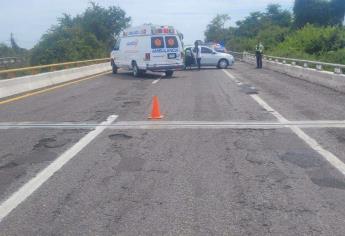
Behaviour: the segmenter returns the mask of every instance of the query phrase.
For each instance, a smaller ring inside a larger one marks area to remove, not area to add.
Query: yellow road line
[[[0,101],[0,105],[1,105],[16,101],[29,97],[40,94],[55,90],[56,89],[64,87],[70,85],[80,83],[80,82],[96,78],[103,75],[107,74],[110,72],[107,72],[99,74],[89,77],[83,78],[84,79],[75,80],[71,82],[64,83],[60,85],[58,85],[44,89],[37,91],[29,93],[27,93],[23,95],[12,98],[7,99],[2,101]]]

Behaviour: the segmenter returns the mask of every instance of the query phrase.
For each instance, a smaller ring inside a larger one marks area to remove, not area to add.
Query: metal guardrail
[[[13,68],[23,67],[27,66],[27,58],[25,57],[3,57],[5,58],[0,58],[0,70],[10,69]]]
[[[235,59],[239,59],[241,62],[243,60],[244,52],[240,53],[242,52],[229,51],[227,52],[234,56]]]
[[[56,64],[42,65],[30,67],[12,69],[0,70],[0,79],[7,79],[20,76],[28,75],[32,75],[46,72],[50,72],[58,70],[66,69],[76,67],[84,66],[101,63],[110,61],[110,58],[103,58],[101,59],[87,60],[71,62],[59,63]]]
[[[327,63],[328,62],[313,61],[300,59],[290,58],[279,57],[267,55],[263,55],[263,58],[267,60],[272,61],[279,62],[284,64],[297,65],[301,66],[305,68],[314,68],[317,70],[322,71],[326,69],[324,68],[330,69],[336,74],[343,74],[343,69],[345,69],[345,65],[341,64]],[[253,58],[255,58],[255,54],[247,53],[249,52],[245,52],[244,51],[243,56],[249,56]],[[315,67],[311,67],[312,64]]]
[[[24,58],[14,57],[6,57],[4,58],[0,58],[0,68],[3,67],[11,66],[12,65],[21,64],[25,62],[25,59]]]

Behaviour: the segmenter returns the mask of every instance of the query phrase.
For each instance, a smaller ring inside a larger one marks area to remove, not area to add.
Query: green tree
[[[295,25],[297,28],[301,28],[308,23],[317,25],[322,26],[327,26],[330,22],[330,5],[329,1],[325,0],[295,0],[294,6],[293,10],[295,18]]]
[[[104,43],[108,48],[112,47],[115,41],[115,36],[118,36],[121,31],[128,26],[131,19],[130,17],[127,17],[125,11],[118,7],[113,6],[106,9],[100,6],[93,2],[91,2],[91,6],[87,8],[85,12],[81,16],[77,17],[76,22],[78,22],[85,31],[94,34],[98,40]]]
[[[206,41],[224,41],[228,32],[228,30],[225,26],[230,20],[230,16],[226,14],[221,14],[223,15],[218,14],[207,26],[207,28],[205,32],[205,35]]]
[[[236,23],[238,27],[236,34],[241,37],[253,37],[257,36],[258,32],[259,32],[263,25],[263,21],[262,20],[265,16],[265,14],[261,12],[252,12],[252,13],[242,21],[237,21]]]
[[[11,48],[15,51],[19,51],[20,49],[20,48],[17,44],[14,38],[12,32],[10,38]]]
[[[307,23],[321,26],[334,25],[342,25],[344,21],[345,11],[345,0],[295,0],[294,8],[293,9],[295,17],[295,27],[300,28],[307,24]]]
[[[0,58],[6,57],[10,57],[15,56],[15,54],[14,50],[10,47],[3,43],[0,43]]]
[[[332,25],[342,25],[344,21],[345,13],[345,1],[343,0],[332,0],[330,3],[330,22],[328,22]]]
[[[288,10],[283,10],[279,4],[269,4],[267,7],[265,12],[253,12],[243,20],[236,22],[237,27],[230,27],[224,31],[226,35],[222,37],[226,40],[226,44],[229,49],[236,50],[247,50],[252,51],[256,43],[257,39],[259,39],[264,43],[266,48],[268,49],[272,48],[284,40],[284,39],[289,32],[292,24],[292,15]],[[213,32],[209,31],[211,35],[220,35],[219,30],[214,30]],[[218,29],[222,27],[214,27]],[[213,26],[217,24],[211,24]]]
[[[104,57],[108,55],[110,49],[113,45],[115,41],[115,36],[117,35],[125,28],[129,25],[130,19],[122,9],[117,7],[111,7],[105,8],[91,2],[90,5],[83,14],[78,15],[74,18],[69,15],[65,14],[60,18],[58,20],[58,25],[52,27],[47,33],[43,35],[39,43],[32,49],[31,64],[47,64],[51,63],[89,59]]]
[[[3,57],[28,57],[28,55],[29,51],[19,46],[14,38],[13,34],[11,32],[10,39],[10,46],[7,45],[3,43],[0,43],[0,58]]]
[[[43,35],[43,36],[39,44],[32,49],[31,64],[49,64],[70,61],[74,61],[88,59],[99,58],[104,56],[104,52],[102,43],[92,34],[88,32],[83,31],[80,27],[76,26],[69,28],[62,28],[58,27],[50,30],[47,34]]]
[[[283,10],[281,9],[281,5],[277,4],[269,4],[266,9],[266,14],[265,12],[263,20],[267,22],[268,24],[272,25],[276,25],[282,27],[290,27],[292,23],[292,14],[287,10]]]
[[[290,30],[288,27],[283,27],[276,25],[271,25],[267,27],[266,27],[258,33],[257,39],[259,39],[265,46],[265,50],[268,51],[274,48],[280,43],[284,41],[288,34],[289,34]]]

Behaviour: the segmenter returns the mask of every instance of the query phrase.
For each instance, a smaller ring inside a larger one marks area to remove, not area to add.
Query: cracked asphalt
[[[288,128],[274,129],[245,129],[184,129],[168,130],[164,129],[128,130],[106,129],[29,197],[0,222],[0,235],[215,235],[345,235],[345,177]],[[177,72],[172,79],[163,78],[157,83],[151,84],[162,76],[158,74],[150,74],[140,79],[133,79],[129,73],[110,74],[52,91],[0,106],[0,122],[101,122],[111,115],[119,115],[116,121],[146,121],[150,112],[152,95],[158,95],[165,121],[276,121],[275,117],[252,99],[249,94],[256,93],[283,116],[290,120],[345,120],[345,94],[268,70],[256,70],[250,65],[238,62],[229,72],[246,85],[238,86],[221,70],[211,69]],[[0,129],[0,202],[2,202],[87,134],[91,130],[83,129]],[[303,130],[323,147],[345,162],[345,130],[334,128],[309,128]]]

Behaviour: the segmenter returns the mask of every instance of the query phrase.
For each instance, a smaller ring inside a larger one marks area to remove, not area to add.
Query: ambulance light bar
[[[160,26],[162,27],[153,28],[152,30],[152,34],[176,34],[176,30],[172,27],[168,26]]]

